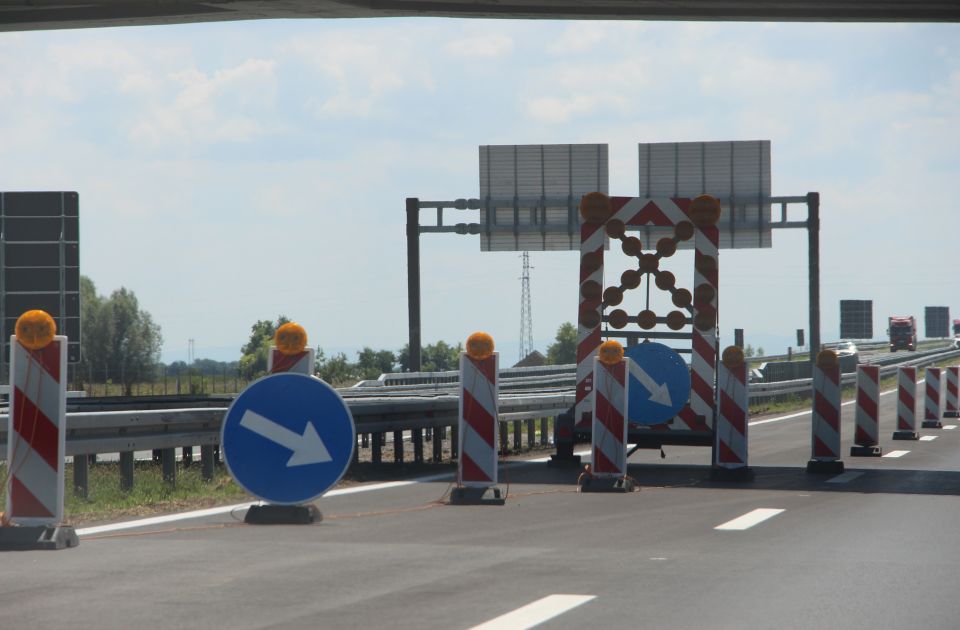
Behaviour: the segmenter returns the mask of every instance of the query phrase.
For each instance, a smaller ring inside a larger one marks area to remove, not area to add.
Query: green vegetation
[[[572,364],[576,362],[577,329],[571,322],[565,322],[558,328],[554,343],[547,347],[547,364],[554,365]]]
[[[160,466],[152,462],[135,462],[134,487],[131,491],[121,491],[119,465],[116,461],[92,464],[89,469],[89,488],[88,499],[76,497],[70,488],[73,473],[71,464],[66,464],[65,521],[74,525],[109,520],[117,520],[240,502],[249,500],[249,496],[233,482],[225,468],[216,467],[213,481],[203,482],[200,463],[196,462],[187,469],[178,463],[177,484],[173,487],[163,481]],[[5,505],[5,484],[0,489],[0,506]],[[6,467],[0,463],[0,480],[6,479]]]

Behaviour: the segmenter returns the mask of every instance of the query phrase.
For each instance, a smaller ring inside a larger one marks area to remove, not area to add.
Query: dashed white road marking
[[[535,601],[515,610],[473,627],[471,630],[523,630],[534,627],[584,604],[596,598],[594,595],[574,595],[554,594]]]
[[[931,441],[936,440],[938,436],[932,435],[929,435],[925,436],[921,436],[918,441]]]
[[[847,483],[863,475],[863,472],[855,471],[848,471],[841,474],[826,480],[827,483],[833,483],[842,484]]]
[[[899,458],[909,453],[909,450],[894,450],[882,456],[885,458]]]
[[[943,428],[945,430],[953,430],[957,428],[957,425],[944,425]]]
[[[759,508],[746,514],[715,527],[714,530],[731,531],[740,531],[748,529],[773,517],[785,511],[784,509]]]

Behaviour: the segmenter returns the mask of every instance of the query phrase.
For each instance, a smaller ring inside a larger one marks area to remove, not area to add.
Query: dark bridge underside
[[[225,0],[210,2],[166,0],[0,0],[0,31],[26,30],[283,18],[335,18],[425,16],[438,17],[546,19],[714,20],[733,21],[845,21],[868,22],[960,22],[960,0],[932,1],[849,0],[841,2],[820,0],[497,0]]]

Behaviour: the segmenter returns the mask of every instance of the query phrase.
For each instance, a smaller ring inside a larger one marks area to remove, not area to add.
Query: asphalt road
[[[654,450],[634,454],[630,471],[643,488],[631,494],[583,494],[576,492],[577,471],[548,469],[543,463],[512,464],[501,471],[502,488],[510,487],[506,506],[451,506],[442,501],[450,485],[447,479],[339,493],[319,500],[325,521],[311,526],[243,526],[241,511],[96,533],[82,530],[80,547],[56,552],[8,552],[0,555],[0,624],[4,628],[470,628],[491,621],[487,628],[591,628],[719,629],[728,628],[887,628],[954,629],[960,626],[960,429],[921,430],[934,441],[892,441],[894,395],[882,396],[880,436],[884,453],[910,451],[899,457],[850,458],[854,406],[844,406],[843,451],[848,473],[839,478],[806,474],[810,437],[809,414],[784,419],[754,418],[750,431],[750,455],[757,479],[744,485],[709,481],[709,449],[667,447],[665,460]]]

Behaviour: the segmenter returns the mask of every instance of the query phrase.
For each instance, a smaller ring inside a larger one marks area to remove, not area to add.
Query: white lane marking
[[[254,501],[193,511],[147,518],[130,521],[83,528],[76,530],[78,536],[88,536],[162,524],[230,513],[235,510],[246,509],[253,505],[258,505],[260,501]],[[361,485],[357,486],[337,489],[327,492],[322,498],[328,498],[389,489],[448,479],[453,478],[454,472],[419,477],[414,479]],[[533,463],[542,463],[550,460],[550,457],[504,463],[508,467],[520,466]],[[591,451],[577,451],[576,455],[589,455]]]
[[[836,476],[831,478],[826,481],[828,483],[847,483],[863,475],[863,472],[852,471],[848,471]]]
[[[597,598],[593,595],[573,595],[555,594],[548,596],[474,627],[470,630],[523,630],[534,627]]]
[[[919,438],[919,441],[931,441],[936,440],[938,436],[933,435],[929,435],[927,436],[923,436]]]
[[[894,450],[882,456],[885,458],[899,458],[909,453],[909,450]]]
[[[957,425],[945,425],[944,424],[943,429],[948,430],[953,430],[957,428]]]
[[[740,531],[748,529],[773,517],[785,511],[784,509],[758,508],[746,514],[715,527],[714,530],[733,531]]]
[[[748,423],[748,426],[754,426],[778,422],[809,415],[813,412],[811,410],[799,412],[790,414],[769,419],[754,421]],[[880,396],[885,396],[891,394],[896,393],[898,389],[892,389],[880,393]],[[855,405],[856,399],[845,402],[841,402],[841,406]],[[917,383],[920,384],[922,381]]]

